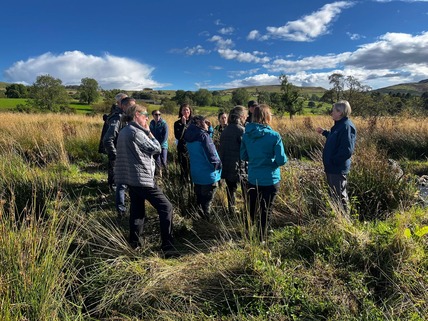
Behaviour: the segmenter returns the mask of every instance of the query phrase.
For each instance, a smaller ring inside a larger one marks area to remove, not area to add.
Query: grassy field
[[[18,104],[25,104],[27,100],[28,99],[22,99],[18,98],[14,99],[6,98],[0,98],[0,110],[5,111],[11,111],[15,109]]]
[[[27,99],[14,98],[0,98],[0,111],[13,111],[17,108],[15,107],[20,104],[25,105],[27,101]],[[76,102],[72,102],[69,106],[73,109],[77,111],[75,112],[79,114],[91,113],[93,110],[91,106],[89,105],[84,104],[80,104]]]
[[[198,218],[192,186],[182,184],[176,164],[176,152],[172,130],[169,139],[169,175],[157,181],[174,207],[174,229],[177,257],[166,259],[159,250],[159,227],[157,213],[147,204],[147,220],[141,247],[133,250],[127,243],[128,221],[116,219],[114,197],[109,191],[106,180],[106,157],[96,153],[102,124],[101,118],[78,115],[25,115],[3,113],[0,128],[0,185],[0,320],[76,320],[337,320],[408,320],[423,321],[428,313],[428,203],[419,197],[417,175],[427,175],[428,119],[405,119],[383,118],[374,123],[358,118],[353,119],[358,129],[357,146],[349,179],[352,215],[345,216],[328,197],[321,160],[323,137],[315,133],[314,127],[330,127],[333,121],[327,116],[275,118],[272,126],[281,133],[290,162],[281,168],[281,185],[270,222],[268,241],[260,244],[252,227],[248,231],[242,193],[238,191],[238,210],[234,215],[227,212],[225,188],[220,186],[214,200],[212,217],[208,220]],[[404,168],[404,176],[398,176],[394,168],[389,166],[388,158],[394,158]],[[171,129],[177,116],[163,115]]]

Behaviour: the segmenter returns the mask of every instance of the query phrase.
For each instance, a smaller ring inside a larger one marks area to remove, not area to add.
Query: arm
[[[335,165],[342,164],[351,157],[354,151],[355,147],[356,135],[356,131],[355,127],[347,124],[341,132],[338,138],[339,142],[338,147],[336,151],[332,156],[332,163]]]
[[[180,121],[178,121],[174,123],[174,133],[175,137],[177,140],[181,140],[183,136],[184,132],[187,127],[187,126]]]
[[[161,143],[161,145],[165,143],[168,139],[168,137],[169,131],[168,126],[166,122],[164,122],[164,126],[163,127],[164,131],[163,132],[163,136],[160,143]]]
[[[241,160],[246,161],[250,160],[249,159],[249,158],[246,145],[244,139],[242,139],[240,149],[240,156]]]
[[[145,153],[152,155],[157,154],[161,152],[161,147],[158,141],[154,137],[150,138],[150,136],[149,138],[150,132],[142,131],[138,131],[135,137],[135,141],[140,150],[144,152]]]
[[[215,146],[211,138],[208,134],[207,134],[203,136],[202,145],[204,151],[206,155],[209,162],[213,165],[215,170],[222,168],[222,164],[220,159],[217,154]]]
[[[110,123],[106,133],[103,139],[103,144],[106,151],[110,160],[114,160],[116,157],[116,148],[115,143],[116,145],[117,138],[119,131],[120,121],[119,119],[115,119],[110,122]]]
[[[284,147],[282,141],[282,139],[280,135],[278,135],[278,138],[274,148],[275,158],[275,163],[279,166],[281,166],[287,163],[288,159],[285,153]]]

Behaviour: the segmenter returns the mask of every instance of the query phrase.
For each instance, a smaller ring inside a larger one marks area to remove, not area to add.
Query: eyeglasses
[[[157,116],[161,116],[161,114],[160,113],[156,113],[153,115]]]
[[[139,111],[137,112],[141,115],[148,116],[148,113],[146,112]]]

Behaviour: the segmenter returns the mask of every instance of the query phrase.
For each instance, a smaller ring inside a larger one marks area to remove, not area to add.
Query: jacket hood
[[[245,127],[245,134],[251,139],[258,139],[264,136],[268,133],[272,131],[272,129],[267,125],[263,125],[256,123],[248,123]]]
[[[184,134],[184,139],[188,142],[193,142],[202,140],[202,137],[208,133],[202,129],[194,124],[190,124]]]

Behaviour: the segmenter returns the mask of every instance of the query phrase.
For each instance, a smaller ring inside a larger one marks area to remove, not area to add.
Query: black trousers
[[[267,186],[260,186],[249,184],[248,190],[249,202],[250,214],[251,222],[256,224],[258,233],[261,241],[265,240],[266,235],[267,231],[268,219],[271,214],[272,210],[271,206],[275,199],[279,189],[279,182],[278,184]]]
[[[200,208],[202,212],[203,213],[201,213],[203,217],[208,218],[210,214],[212,200],[213,200],[217,187],[217,183],[213,183],[215,184],[204,185],[194,184],[194,189],[196,196],[197,200],[197,204]]]
[[[142,235],[145,219],[145,200],[148,200],[151,205],[155,208],[159,216],[161,240],[162,240],[162,247],[164,248],[172,245],[173,237],[173,206],[163,193],[159,187],[155,185],[154,187],[141,187],[129,186],[130,206],[130,217],[129,221],[130,227],[130,243],[138,243],[138,237]]]
[[[234,181],[230,181],[226,179],[225,178],[227,195],[228,205],[228,209],[231,213],[235,211],[236,201],[236,192],[238,187],[238,183],[240,183],[241,184],[242,194],[244,198],[244,205],[246,202],[246,197],[248,186],[248,181],[246,180]]]

